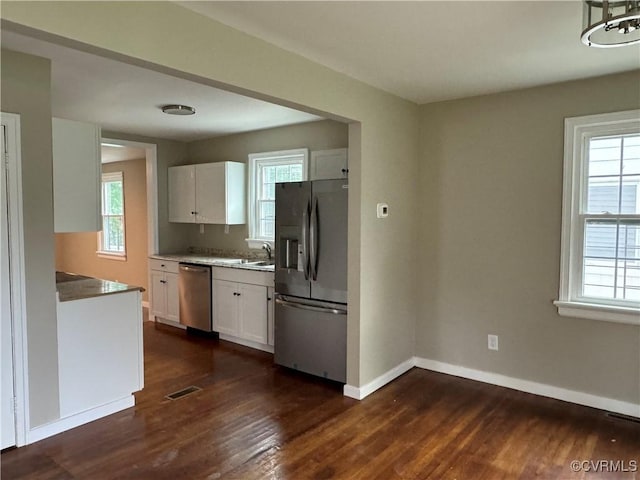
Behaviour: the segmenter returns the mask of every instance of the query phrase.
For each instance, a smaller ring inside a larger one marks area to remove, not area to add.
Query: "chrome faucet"
[[[268,260],[271,260],[272,258],[272,249],[270,244],[266,242],[264,244],[263,242],[262,249],[265,250],[267,252]]]

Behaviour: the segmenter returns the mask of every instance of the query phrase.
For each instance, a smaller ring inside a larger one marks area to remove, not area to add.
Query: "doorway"
[[[2,155],[0,173],[0,265],[1,343],[0,347],[2,364],[0,397],[2,425],[0,439],[2,449],[25,444],[27,425],[26,380],[26,337],[22,334],[26,329],[23,304],[25,286],[23,273],[24,269],[21,193],[20,148],[20,115],[4,113],[0,114],[1,123],[0,148]]]

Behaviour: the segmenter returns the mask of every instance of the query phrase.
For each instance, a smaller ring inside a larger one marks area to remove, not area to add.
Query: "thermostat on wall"
[[[384,203],[378,203],[377,206],[377,218],[384,218],[388,217],[388,204]]]

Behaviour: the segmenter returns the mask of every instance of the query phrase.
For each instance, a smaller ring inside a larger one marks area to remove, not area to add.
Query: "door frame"
[[[24,238],[22,196],[21,151],[20,114],[0,112],[1,123],[5,126],[6,137],[5,144],[7,151],[7,191],[9,235],[10,287],[12,301],[13,355],[16,434],[16,446],[22,446],[27,444],[27,434],[29,426],[28,358],[26,314],[26,289],[24,255]]]
[[[103,136],[100,141],[103,142],[130,147],[144,149],[145,153],[146,167],[146,189],[147,211],[147,257],[159,253],[158,208],[158,185],[157,144],[134,141],[117,138]],[[151,313],[151,289],[152,281],[150,269],[147,269],[147,282],[149,293],[148,300],[142,304],[149,309],[148,319],[151,320],[154,318]]]

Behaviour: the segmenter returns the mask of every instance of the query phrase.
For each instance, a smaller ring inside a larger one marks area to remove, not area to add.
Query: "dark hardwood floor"
[[[136,407],[22,448],[4,452],[1,457],[2,480],[19,479],[194,479],[198,480],[229,479],[472,479],[640,479],[640,473],[611,470],[633,470],[634,462],[640,463],[640,424],[610,417],[601,411],[414,368],[389,385],[360,402],[342,396],[341,386],[273,366],[271,355],[225,342],[188,336],[175,328],[145,323],[145,389],[136,395]],[[203,389],[172,402],[164,396],[193,384]],[[582,461],[583,470],[575,473],[571,469],[572,460]],[[588,464],[602,460],[619,463]],[[584,471],[599,466],[600,472]]]

